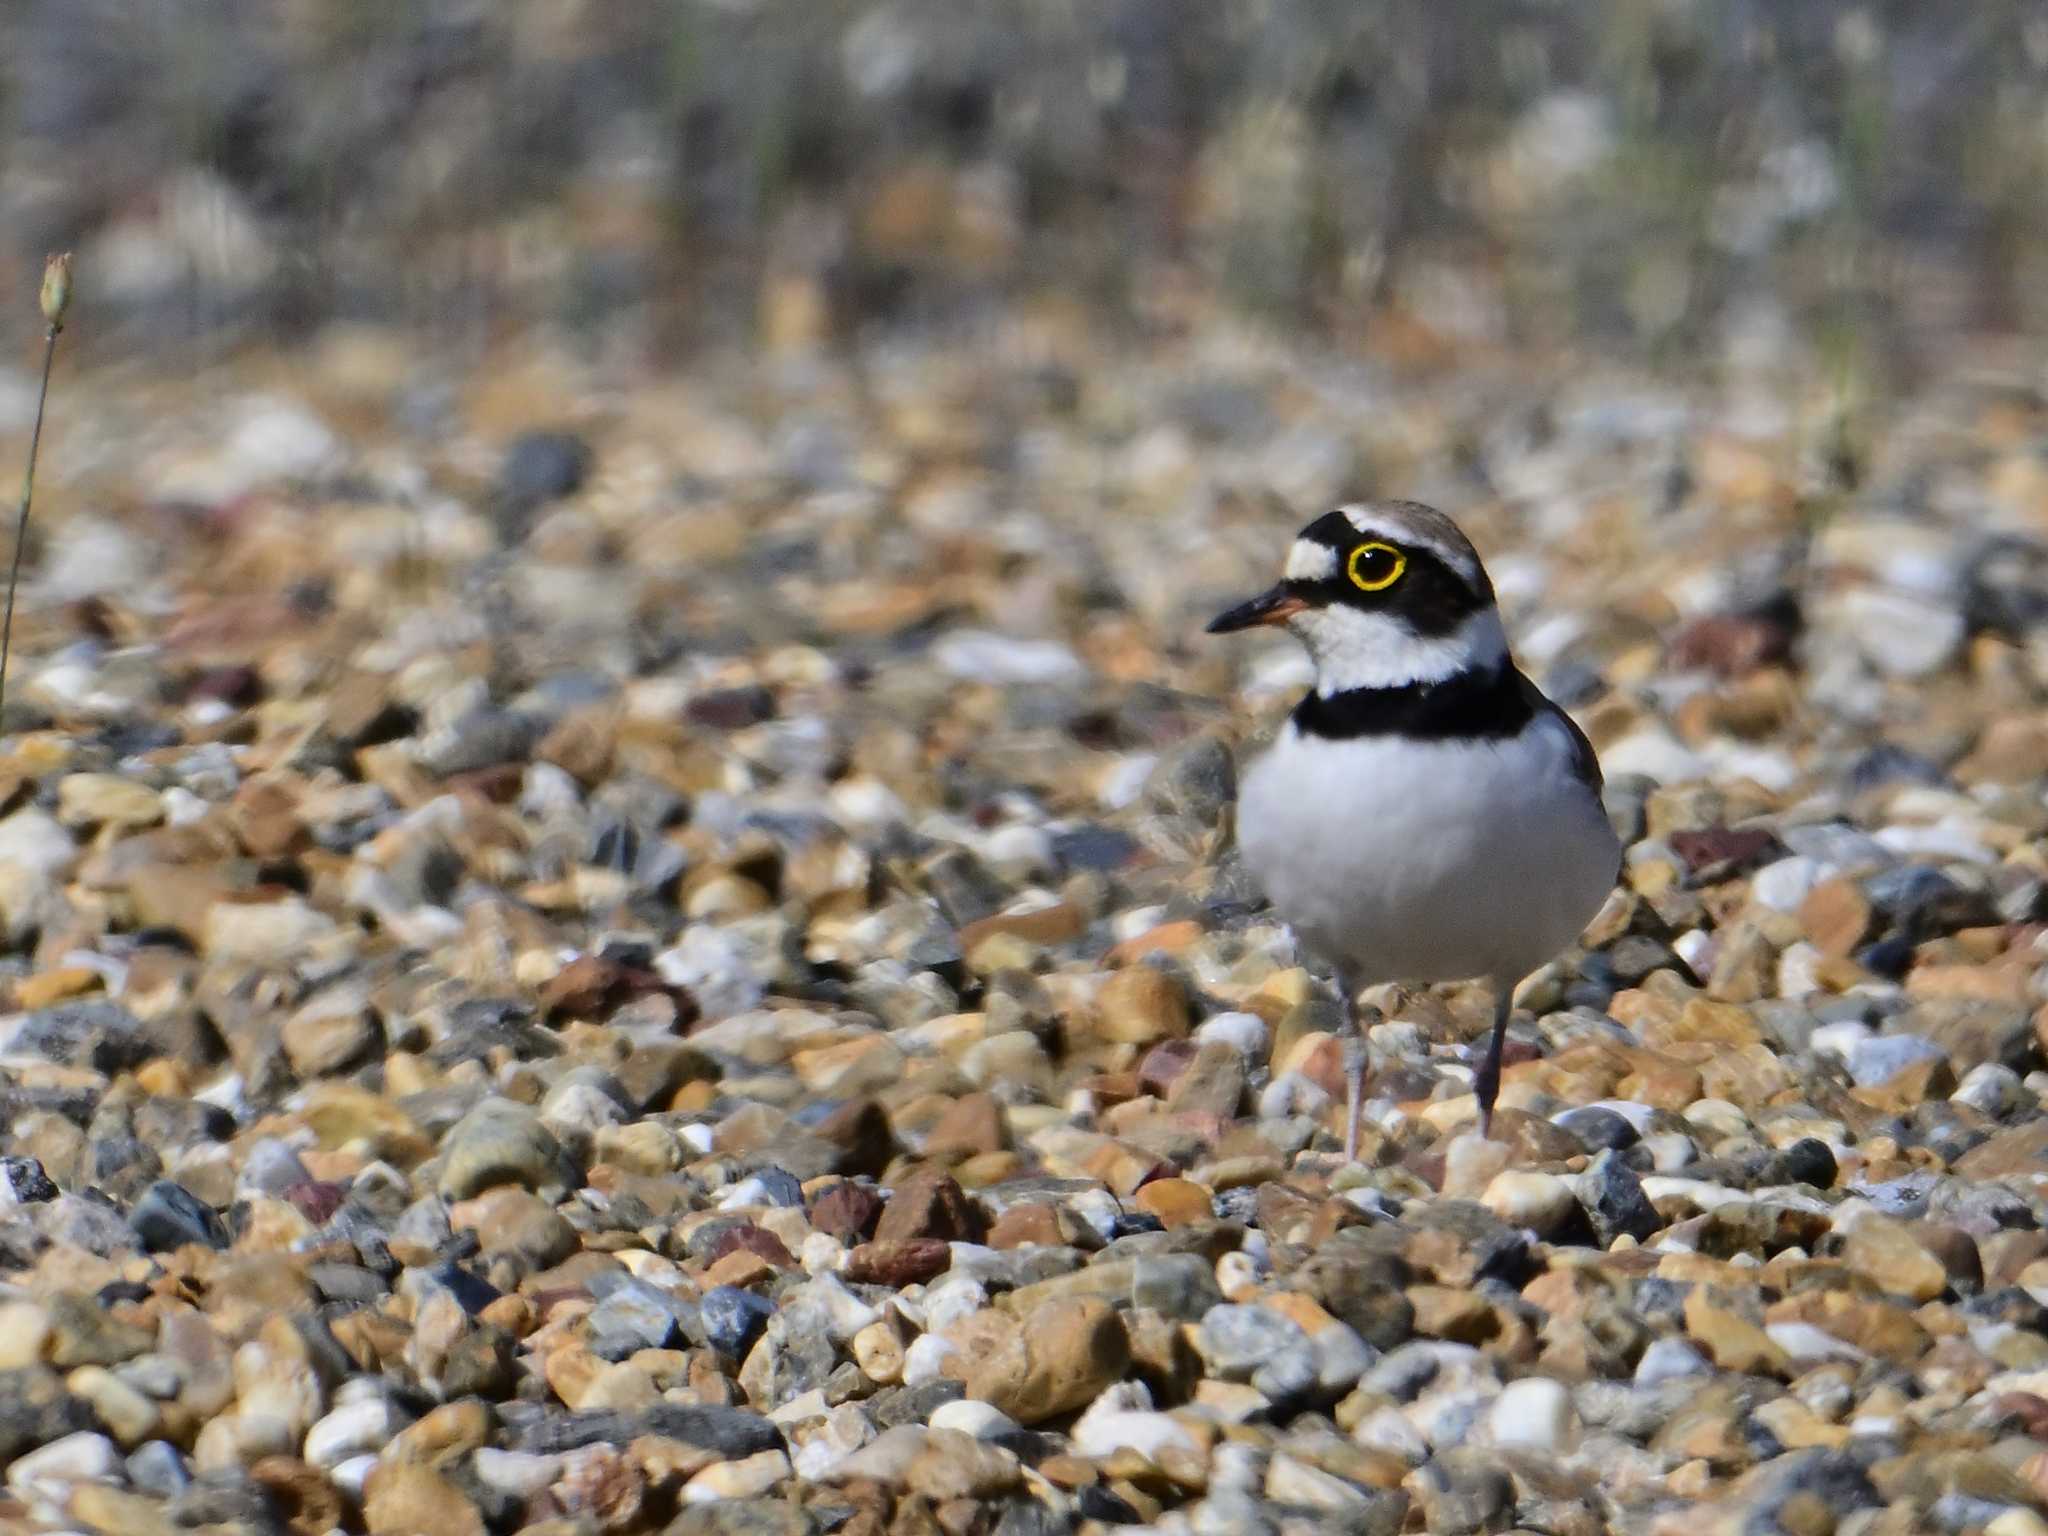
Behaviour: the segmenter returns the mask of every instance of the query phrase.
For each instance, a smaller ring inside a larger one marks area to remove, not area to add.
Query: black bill
[[[1232,632],[1255,627],[1279,625],[1309,606],[1305,600],[1290,593],[1284,584],[1276,586],[1263,594],[1228,610],[1210,622],[1206,631],[1213,634]]]

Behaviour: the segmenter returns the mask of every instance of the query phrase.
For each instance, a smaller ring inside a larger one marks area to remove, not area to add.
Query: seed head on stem
[[[18,514],[12,558],[6,596],[4,618],[0,618],[0,710],[4,710],[5,688],[11,648],[11,630],[32,496],[34,473],[57,338],[61,332],[72,298],[72,258],[70,253],[53,254],[46,260],[39,296],[40,309],[46,323],[43,365]]]

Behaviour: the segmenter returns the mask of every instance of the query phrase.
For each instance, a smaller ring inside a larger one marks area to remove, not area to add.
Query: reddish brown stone
[[[621,983],[623,968],[613,961],[597,955],[584,955],[570,961],[540,989],[540,1003],[545,1018],[563,1014],[579,1017],[592,1017],[608,1011],[607,1004]]]
[[[346,1200],[348,1190],[340,1184],[322,1181],[303,1181],[287,1187],[282,1193],[285,1199],[316,1225],[323,1225],[332,1218]]]
[[[709,1256],[712,1263],[734,1252],[750,1253],[781,1268],[793,1267],[796,1262],[781,1240],[772,1233],[751,1224],[732,1227],[721,1233],[712,1245]]]
[[[986,1220],[980,1207],[968,1197],[952,1176],[936,1168],[924,1168],[908,1176],[895,1189],[876,1229],[876,1241],[887,1242],[918,1238],[981,1242],[986,1234]]]
[[[1696,830],[1683,830],[1671,832],[1668,841],[1685,865],[1688,875],[1696,885],[1729,879],[1763,862],[1778,846],[1774,835],[1761,828],[1738,829],[1717,826]]]
[[[1766,665],[1785,661],[1791,655],[1791,632],[1783,625],[1766,618],[1711,615],[1695,620],[1680,630],[1671,645],[1671,665],[1681,669],[1705,668],[1725,678],[1737,677]]]
[[[1163,1042],[1149,1050],[1139,1062],[1137,1072],[1142,1091],[1164,1099],[1174,1084],[1187,1070],[1194,1060],[1198,1049],[1196,1042],[1186,1039],[1176,1039]]]
[[[540,989],[542,1016],[549,1019],[566,1018],[602,1019],[629,1001],[657,992],[667,993],[675,1001],[680,1021],[695,1018],[694,1004],[681,990],[670,988],[655,972],[624,965],[602,956],[583,955],[568,963]]]
[[[1992,1398],[1987,1406],[1987,1417],[1992,1420],[2009,1419],[2016,1420],[2021,1433],[2035,1440],[2048,1440],[2048,1401],[2032,1393],[2014,1391],[2000,1394]]]
[[[924,1238],[863,1243],[849,1252],[842,1274],[848,1282],[896,1287],[928,1281],[950,1268],[951,1250],[948,1243],[940,1239]]]
[[[842,1239],[866,1239],[872,1235],[884,1209],[884,1201],[877,1191],[867,1186],[848,1181],[835,1184],[823,1192],[813,1201],[809,1213],[810,1224],[817,1230]]]

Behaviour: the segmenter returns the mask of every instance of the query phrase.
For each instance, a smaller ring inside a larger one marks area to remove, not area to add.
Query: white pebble
[[[2020,1077],[2011,1069],[1997,1062],[1984,1062],[1970,1070],[1951,1097],[1952,1101],[1967,1104],[1993,1116],[2002,1116],[2017,1108],[2021,1101],[2022,1085]]]
[[[1757,870],[1752,878],[1750,892],[1752,900],[1779,912],[1796,912],[1815,886],[1828,876],[1828,868],[1817,859],[1797,855],[1775,861]]]
[[[316,1467],[333,1468],[353,1456],[381,1448],[400,1426],[387,1400],[380,1396],[352,1402],[336,1408],[315,1422],[306,1433],[302,1454],[305,1461]]]
[[[378,1463],[377,1455],[363,1454],[350,1458],[329,1470],[329,1479],[335,1487],[360,1503],[367,1479]]]
[[[1872,1038],[1874,1033],[1868,1025],[1852,1020],[1844,1020],[1818,1026],[1812,1031],[1809,1042],[1811,1050],[1817,1054],[1831,1054],[1846,1061],[1856,1046]]]
[[[1648,1152],[1655,1172],[1662,1174],[1674,1173],[1692,1164],[1697,1158],[1697,1148],[1690,1137],[1678,1132],[1666,1132],[1643,1137],[1641,1144]]]
[[[1683,1111],[1683,1118],[1690,1124],[1716,1137],[1745,1137],[1751,1129],[1749,1120],[1739,1107],[1725,1100],[1704,1098],[1694,1102]]]
[[[882,1311],[852,1293],[834,1274],[824,1274],[813,1279],[791,1295],[790,1300],[799,1299],[819,1309],[826,1320],[829,1335],[835,1343],[845,1343],[862,1329],[882,1319]]]
[[[57,1439],[16,1459],[7,1469],[6,1486],[26,1499],[59,1500],[71,1485],[80,1482],[111,1482],[122,1476],[122,1459],[109,1437],[88,1431],[80,1431]]]
[[[1529,1377],[1509,1383],[1494,1401],[1489,1420],[1494,1445],[1515,1446],[1553,1454],[1569,1451],[1577,1434],[1577,1419],[1568,1389],[1560,1382],[1546,1377]]]
[[[1419,1431],[1398,1408],[1383,1407],[1368,1415],[1358,1423],[1353,1432],[1354,1441],[1367,1449],[1380,1451],[1400,1457],[1413,1465],[1419,1465],[1430,1456],[1430,1445]]]
[[[1780,1322],[1765,1325],[1766,1335],[1793,1359],[1802,1363],[1835,1360],[1858,1362],[1868,1358],[1861,1350],[1813,1325],[1802,1322]]]
[[[1097,1413],[1093,1407],[1074,1424],[1072,1432],[1076,1453],[1092,1459],[1103,1458],[1128,1447],[1157,1464],[1161,1454],[1173,1449],[1186,1453],[1197,1453],[1197,1446],[1190,1432],[1170,1415],[1159,1411],[1123,1409]]]
[[[1954,657],[1965,635],[1965,619],[1960,610],[1950,603],[1890,588],[1865,586],[1846,589],[1824,600],[1817,615],[1820,627],[1838,632],[1878,671],[1893,678],[1924,678],[1941,669]]]
[[[1696,1347],[1687,1340],[1676,1337],[1664,1337],[1653,1340],[1645,1350],[1638,1363],[1634,1376],[1634,1383],[1640,1387],[1650,1386],[1667,1379],[1687,1376],[1712,1374],[1713,1367]]]
[[[928,1422],[930,1428],[955,1430],[980,1439],[993,1439],[1016,1432],[1020,1427],[1017,1422],[991,1404],[976,1399],[962,1398],[941,1405],[930,1414]]]
[[[1817,946],[1802,940],[1789,945],[1779,956],[1776,979],[1779,996],[1789,998],[1802,997],[1821,990],[1820,967],[1824,958]]]
[[[847,1251],[838,1239],[826,1233],[814,1231],[806,1235],[797,1257],[805,1271],[814,1276],[835,1273],[844,1265]]]
[[[726,1211],[769,1204],[769,1196],[766,1183],[759,1176],[748,1176],[729,1186],[717,1200],[717,1210]]]
[[[1579,1208],[1572,1186],[1556,1174],[1506,1169],[1490,1180],[1479,1201],[1502,1220],[1514,1226],[1531,1229],[1542,1237],[1557,1231]]]
[[[1269,1048],[1270,1032],[1264,1020],[1256,1014],[1245,1011],[1232,1011],[1217,1014],[1205,1021],[1195,1032],[1196,1041],[1204,1044],[1213,1042],[1227,1044],[1248,1060],[1255,1061],[1263,1060]]]
[[[962,629],[942,636],[930,651],[931,659],[941,668],[966,681],[1005,684],[1072,682],[1086,675],[1086,668],[1070,649],[1056,641],[1034,640],[992,632]]]
[[[1283,1072],[1272,1078],[1259,1093],[1257,1108],[1260,1118],[1268,1120],[1284,1119],[1297,1115],[1319,1117],[1331,1102],[1331,1096],[1318,1084],[1300,1072]]]
[[[925,1327],[934,1332],[941,1331],[951,1324],[987,1307],[989,1298],[986,1290],[978,1281],[954,1278],[929,1286],[924,1299]]]
[[[1691,929],[1678,936],[1672,943],[1673,952],[1698,974],[1711,970],[1711,966],[1707,964],[1707,958],[1713,947],[1713,936],[1704,929]]]
[[[563,1460],[562,1456],[504,1450],[486,1446],[472,1452],[470,1465],[479,1482],[496,1491],[522,1498],[530,1498],[555,1482],[561,1474]]]
[[[1035,875],[1051,871],[1056,863],[1052,838],[1043,828],[1023,823],[1016,823],[996,830],[981,840],[978,851],[987,862],[1007,869],[1014,874]]]
[[[914,1340],[905,1351],[903,1371],[904,1385],[915,1386],[937,1378],[942,1374],[946,1362],[956,1351],[956,1347],[949,1341],[935,1334],[927,1333]]]

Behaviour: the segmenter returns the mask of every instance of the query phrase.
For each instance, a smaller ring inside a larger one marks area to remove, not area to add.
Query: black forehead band
[[[1322,515],[1304,529],[1298,537],[1322,544],[1343,553],[1360,540],[1361,536],[1358,529],[1344,512],[1337,510]]]

